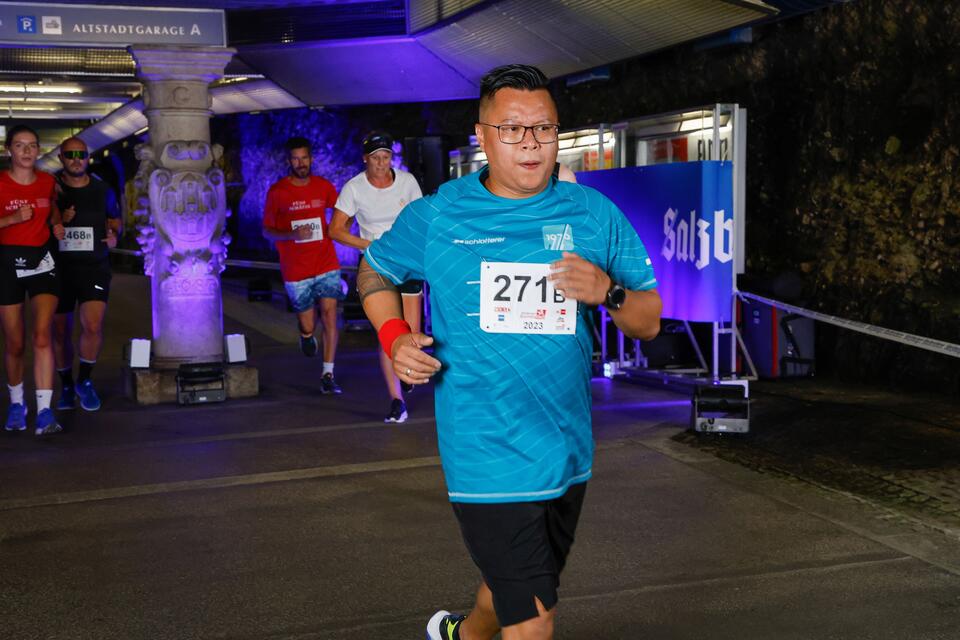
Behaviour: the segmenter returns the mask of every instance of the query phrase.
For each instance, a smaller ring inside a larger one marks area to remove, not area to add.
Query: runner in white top
[[[331,238],[345,245],[363,250],[392,227],[401,210],[410,202],[423,196],[415,178],[408,172],[392,168],[393,138],[384,132],[372,132],[363,139],[363,155],[365,170],[347,182],[341,190],[329,228]],[[385,422],[404,422],[408,416],[403,396],[403,388],[409,391],[411,387],[401,383],[388,356],[381,349],[379,355],[381,368],[391,399],[391,406]],[[418,332],[421,322],[422,296],[422,281],[408,281],[401,285],[404,319]],[[350,231],[355,219],[359,227],[359,237]]]

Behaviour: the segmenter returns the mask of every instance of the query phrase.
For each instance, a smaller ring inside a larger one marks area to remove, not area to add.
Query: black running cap
[[[368,155],[382,149],[385,149],[392,152],[393,143],[393,139],[389,134],[382,132],[374,132],[367,135],[362,142],[364,155]]]

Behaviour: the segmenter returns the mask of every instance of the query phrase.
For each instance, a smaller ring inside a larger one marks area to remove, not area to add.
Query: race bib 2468
[[[93,251],[94,247],[94,232],[93,227],[65,227],[65,237],[59,241],[59,249],[64,252],[73,251]]]

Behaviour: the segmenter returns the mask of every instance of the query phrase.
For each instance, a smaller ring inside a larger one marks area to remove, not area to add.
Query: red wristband
[[[378,331],[378,338],[385,353],[392,359],[392,346],[396,339],[403,335],[412,333],[411,328],[407,322],[400,318],[393,318],[384,323]]]

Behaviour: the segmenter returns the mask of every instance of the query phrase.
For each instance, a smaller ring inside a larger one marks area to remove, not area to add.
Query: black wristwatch
[[[626,299],[626,289],[615,282],[611,282],[611,285],[606,294],[605,302],[603,304],[608,310],[620,310]]]

